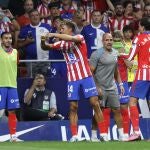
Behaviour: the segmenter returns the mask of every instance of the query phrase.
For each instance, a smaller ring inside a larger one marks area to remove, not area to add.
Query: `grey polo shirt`
[[[94,75],[95,81],[98,86],[105,90],[116,90],[117,88],[115,83],[114,76],[115,69],[117,66],[117,60],[118,52],[115,50],[113,48],[111,52],[109,52],[104,50],[104,48],[101,48],[93,52],[90,58],[90,65],[91,65],[96,68]]]

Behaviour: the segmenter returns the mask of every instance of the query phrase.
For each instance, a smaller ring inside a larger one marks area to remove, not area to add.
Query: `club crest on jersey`
[[[44,97],[45,100],[48,100],[48,96],[46,94]]]

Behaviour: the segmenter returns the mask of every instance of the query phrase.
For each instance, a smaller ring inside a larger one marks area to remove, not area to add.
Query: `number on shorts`
[[[69,86],[68,84],[68,92],[73,92],[73,85],[71,85]]]

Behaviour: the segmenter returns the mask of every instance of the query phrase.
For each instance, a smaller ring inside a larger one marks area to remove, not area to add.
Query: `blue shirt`
[[[83,35],[87,45],[87,51],[88,57],[89,59],[91,55],[93,51],[94,51],[102,47],[103,47],[102,42],[102,38],[103,34],[109,32],[108,28],[107,28],[102,24],[101,23],[99,27],[95,27],[91,24],[86,26],[85,26],[81,32],[82,36]]]
[[[25,46],[24,48],[25,50],[26,59],[49,59],[49,52],[47,51],[43,51],[40,44],[41,42],[41,35],[45,33],[51,32],[52,31],[52,27],[48,24],[44,23],[38,23],[40,24],[36,26],[28,25],[27,25],[22,28],[21,29],[19,37],[19,39],[25,39],[29,36],[33,38],[34,38],[34,42]]]

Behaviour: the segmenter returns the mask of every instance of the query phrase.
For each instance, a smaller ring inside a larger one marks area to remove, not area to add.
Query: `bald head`
[[[103,34],[102,40],[103,46],[106,51],[111,51],[112,50],[113,40],[112,35],[110,33],[107,33]]]
[[[107,39],[105,38],[111,37],[112,39],[112,35],[109,33],[104,33],[102,39],[103,40]]]

